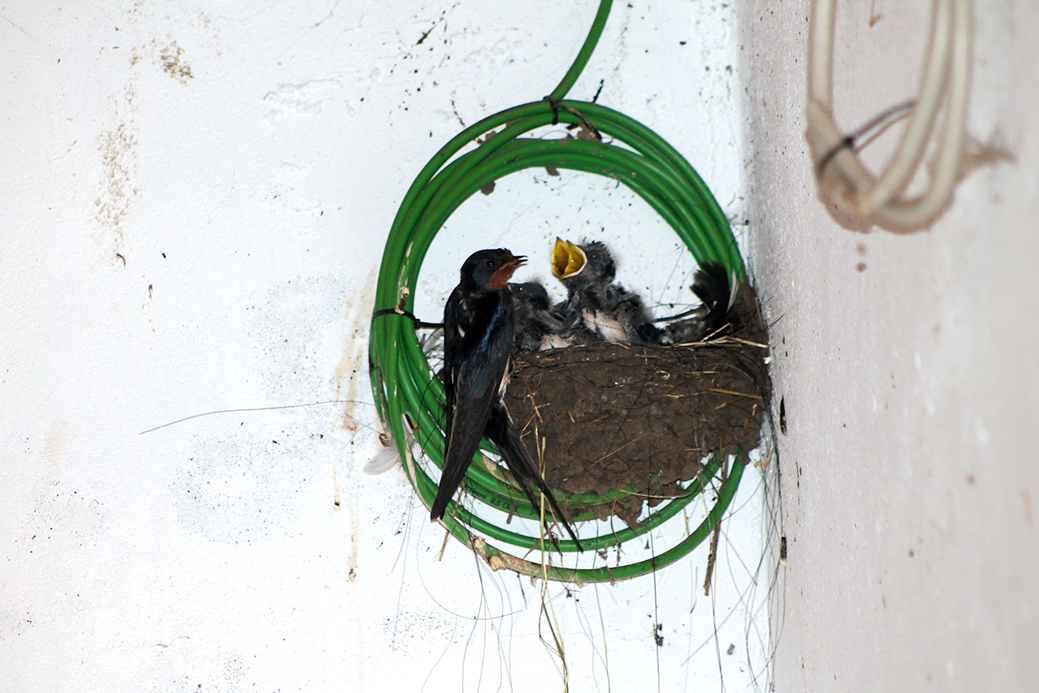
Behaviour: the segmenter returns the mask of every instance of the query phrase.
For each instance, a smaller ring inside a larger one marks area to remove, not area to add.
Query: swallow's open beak
[[[526,263],[528,257],[524,256],[512,256],[512,258],[508,260],[504,263],[502,267],[510,269],[510,276],[517,268]]]
[[[578,246],[557,237],[556,243],[552,255],[552,272],[558,279],[567,279],[580,273],[587,264],[587,258],[585,252]]]

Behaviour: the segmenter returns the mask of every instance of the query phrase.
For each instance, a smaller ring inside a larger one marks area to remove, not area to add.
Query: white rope
[[[935,0],[926,62],[917,99],[897,150],[882,173],[876,177],[866,168],[853,148],[854,138],[845,137],[835,123],[832,105],[832,79],[835,0],[813,0],[809,44],[809,74],[806,135],[815,165],[820,197],[838,221],[857,228],[874,225],[896,233],[919,231],[933,223],[950,203],[959,174],[963,147],[967,95],[971,69],[971,0]],[[921,166],[927,146],[934,137],[940,111],[942,115],[937,151],[931,166],[931,178],[928,189],[918,197],[906,198],[905,191]]]

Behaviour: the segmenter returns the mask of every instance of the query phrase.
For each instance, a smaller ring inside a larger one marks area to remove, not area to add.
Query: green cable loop
[[[612,2],[601,0],[593,25],[574,63],[547,99],[517,106],[488,117],[457,134],[426,163],[405,195],[390,230],[380,268],[374,309],[413,309],[417,279],[424,257],[440,228],[459,207],[486,184],[527,169],[549,167],[599,175],[617,180],[643,199],[672,228],[699,263],[718,261],[743,280],[745,269],[725,215],[702,179],[683,157],[652,130],[626,116],[601,105],[563,99],[587,63],[603,31]],[[581,539],[587,551],[617,546],[639,537],[677,515],[712,486],[718,497],[697,530],[653,559],[612,567],[570,568],[549,563],[577,552],[576,544],[567,538],[553,542],[563,553],[544,552],[541,566],[511,555],[497,544],[528,550],[545,548],[542,538],[501,528],[452,500],[442,522],[450,533],[496,565],[551,579],[585,582],[615,580],[642,575],[681,558],[708,536],[729,506],[745,466],[736,461],[727,478],[721,479],[722,451],[717,451],[682,496],[659,503],[639,526]],[[438,491],[436,482],[410,454],[402,418],[406,413],[417,428],[414,433],[424,453],[437,468],[443,466],[443,387],[432,371],[419,344],[412,319],[391,313],[372,320],[369,350],[371,383],[379,415],[395,438],[409,480],[428,507]],[[540,519],[542,509],[531,506],[525,496],[483,465],[480,451],[466,475],[465,494],[475,502],[521,518]],[[632,491],[622,489],[602,494],[555,494],[575,522],[597,519],[596,508],[627,497]],[[590,124],[613,143],[576,139],[543,140],[523,135],[557,122],[578,127]],[[494,453],[494,447],[484,441],[482,449]]]
[[[600,6],[588,35],[574,62],[561,81],[551,93],[548,98],[556,100],[563,99],[576,82],[591,56],[604,29],[612,4],[612,0],[601,0]]]

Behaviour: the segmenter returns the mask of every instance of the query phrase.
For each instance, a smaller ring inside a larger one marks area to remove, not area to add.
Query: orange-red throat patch
[[[503,261],[502,265],[493,273],[487,284],[487,288],[491,290],[496,291],[504,289],[517,268],[526,262],[526,256],[513,256],[510,252],[508,256],[500,256]]]

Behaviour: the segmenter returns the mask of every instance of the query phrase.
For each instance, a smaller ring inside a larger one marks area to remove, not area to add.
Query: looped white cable
[[[968,87],[971,70],[971,0],[935,0],[927,58],[919,93],[897,150],[883,172],[876,177],[863,165],[854,148],[856,137],[843,135],[834,122],[832,80],[835,0],[813,0],[810,29],[808,102],[806,136],[815,166],[820,197],[838,222],[851,228],[876,226],[897,233],[915,232],[929,227],[949,205],[959,176],[965,136],[965,121]],[[937,149],[931,167],[929,188],[919,196],[907,198],[904,193],[919,168],[927,146],[934,135],[939,109],[943,113]]]

